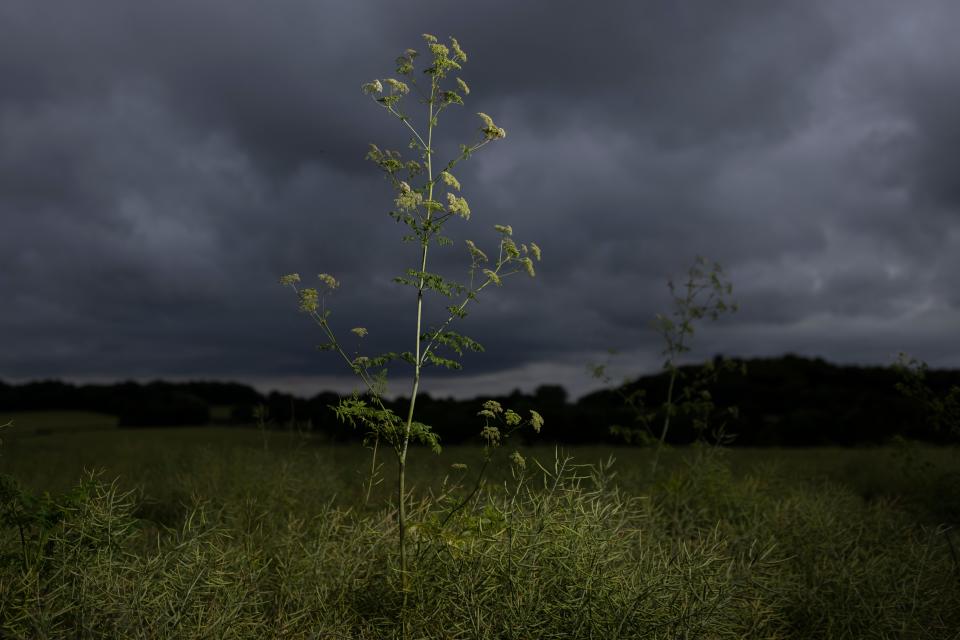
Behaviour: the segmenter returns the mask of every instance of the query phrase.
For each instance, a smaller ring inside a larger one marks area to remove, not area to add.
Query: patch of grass
[[[526,451],[526,462],[492,478],[465,508],[450,512],[463,493],[450,478],[446,486],[421,478],[435,493],[432,499],[410,499],[411,545],[407,618],[413,638],[777,638],[954,637],[960,621],[960,585],[945,528],[920,523],[904,502],[887,496],[866,497],[836,481],[797,476],[768,464],[741,466],[701,450],[675,451],[655,486],[629,486],[624,461],[583,467],[544,447]],[[336,471],[352,464],[339,458],[350,449],[234,447],[195,450],[180,461],[173,455],[139,477],[150,484],[135,492],[96,476],[43,504],[43,518],[25,520],[30,564],[23,565],[20,537],[8,526],[0,539],[0,636],[15,638],[212,638],[398,638],[401,605],[395,544],[396,517],[391,507],[360,509],[361,478]],[[857,452],[857,456],[890,455],[887,451]],[[598,449],[578,451],[586,457],[604,453]],[[844,471],[828,458],[824,466]]]
[[[18,433],[26,433],[36,435],[48,435],[55,432],[70,431],[83,431],[111,429],[117,426],[118,420],[116,416],[86,411],[20,411],[18,412],[0,412],[0,425],[10,422],[16,425]]]
[[[266,433],[270,451],[263,452],[263,434],[252,428],[212,427],[145,428],[133,430],[116,429],[105,420],[100,428],[81,429],[88,415],[75,412],[43,412],[53,432],[39,438],[18,413],[14,425],[3,432],[4,447],[0,448],[0,471],[13,475],[34,491],[65,491],[88,469],[102,469],[109,478],[120,476],[124,486],[153,494],[196,475],[221,476],[220,484],[238,483],[246,475],[245,464],[268,470],[291,464],[313,478],[307,485],[326,495],[332,486],[346,505],[360,498],[362,478],[369,463],[368,452],[348,444],[334,446],[306,435],[279,431]],[[936,511],[947,504],[951,495],[960,492],[960,448],[904,442],[884,447],[756,448],[733,448],[724,450],[725,463],[735,478],[760,473],[790,484],[840,483],[867,501],[878,499],[900,500],[913,509],[920,503]],[[560,448],[560,453],[588,464],[616,457],[617,483],[632,494],[650,491],[649,470],[653,454],[650,448],[593,445]],[[446,476],[457,476],[449,465],[460,462],[475,470],[484,462],[481,446],[447,446],[439,457],[423,448],[411,449],[412,468],[411,483],[417,492],[438,488]],[[666,448],[659,463],[668,472],[691,465],[693,448]],[[523,456],[542,460],[554,457],[553,445],[518,447]],[[490,467],[491,482],[500,483],[510,474],[507,468]],[[960,521],[960,517],[934,513],[923,516],[926,522]],[[319,473],[308,474],[307,466],[319,460],[323,466]],[[377,499],[390,497],[382,488]]]
[[[641,638],[953,638],[960,625],[960,570],[956,562],[956,515],[945,496],[957,496],[958,449],[902,444],[890,447],[808,450],[679,448],[665,449],[656,482],[649,481],[650,448],[577,447],[562,452],[546,446],[522,448],[523,466],[493,467],[477,495],[458,510],[485,455],[480,447],[449,447],[439,458],[425,449],[412,449],[411,548],[407,610],[411,637],[494,638],[562,637]],[[364,507],[363,449],[318,443],[294,434],[272,433],[266,450],[258,430],[220,428],[60,430],[40,438],[15,426],[5,430],[0,471],[9,475],[0,497],[0,636],[14,638],[271,638],[398,638],[400,613],[394,509],[384,487]],[[108,469],[76,485],[82,465]],[[451,462],[466,463],[467,473],[450,467]],[[595,465],[575,466],[566,456]]]

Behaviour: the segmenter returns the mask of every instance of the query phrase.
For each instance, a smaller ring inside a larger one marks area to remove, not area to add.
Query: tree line
[[[934,427],[927,418],[924,403],[897,390],[902,374],[892,367],[839,366],[821,360],[789,355],[780,357],[739,361],[744,367],[719,367],[707,390],[707,409],[696,416],[676,414],[667,441],[673,444],[688,443],[699,437],[721,437],[735,446],[804,446],[884,443],[895,436],[934,442],[956,440],[955,433]],[[265,395],[244,384],[224,382],[166,382],[75,385],[53,379],[13,385],[0,382],[0,411],[55,410],[85,410],[117,415],[120,427],[167,426],[214,424],[243,426],[259,423],[266,428],[308,431],[334,441],[346,441],[364,436],[338,421],[332,410],[342,395],[324,391],[308,399],[274,391]],[[531,393],[517,391],[501,396],[470,399],[435,398],[426,393],[418,399],[419,419],[433,427],[445,445],[476,440],[483,423],[477,415],[483,401],[493,399],[523,415],[532,408],[544,416],[546,424],[536,441],[574,444],[623,442],[623,432],[642,426],[641,415],[623,400],[642,391],[647,417],[655,417],[666,409],[659,404],[666,395],[668,375],[664,373],[639,378],[571,401],[564,387],[544,384]],[[960,384],[960,370],[927,370],[924,382],[935,396],[945,397]],[[683,381],[696,379],[700,366],[681,367]],[[387,403],[398,411],[408,399],[400,397]]]

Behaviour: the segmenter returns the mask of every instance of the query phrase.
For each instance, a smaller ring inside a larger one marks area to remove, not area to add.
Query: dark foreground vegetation
[[[649,477],[649,449],[608,447],[520,448],[523,461],[496,460],[486,483],[469,499],[481,461],[480,447],[450,447],[437,457],[425,450],[415,450],[411,577],[406,608],[413,638],[956,638],[960,623],[960,538],[954,528],[960,519],[960,450],[900,441],[896,446],[840,449],[719,449],[700,446],[667,450],[658,477]],[[315,434],[269,432],[233,427],[115,429],[116,418],[91,414],[0,414],[15,421],[0,452],[0,638],[398,638],[401,593],[396,569],[395,514],[387,501],[389,481],[374,488],[368,502],[363,490],[369,450],[329,444]],[[76,483],[83,466],[105,469]]]
[[[736,367],[718,369],[717,379],[709,385],[715,423],[724,422],[726,432],[736,434],[733,446],[789,446],[878,444],[897,436],[928,442],[950,442],[950,434],[925,419],[923,402],[898,392],[896,386],[903,376],[891,367],[836,366],[824,361],[788,355],[780,358],[743,360],[744,374]],[[341,398],[330,391],[305,399],[277,392],[264,395],[247,386],[233,383],[207,382],[94,385],[77,386],[54,380],[16,385],[0,384],[0,411],[55,410],[91,411],[115,415],[123,427],[219,424],[251,425],[258,405],[266,407],[266,428],[309,430],[332,441],[357,440],[364,436],[339,422],[331,409]],[[642,391],[650,407],[665,397],[670,374],[641,377],[616,389],[598,391],[571,403],[563,387],[545,384],[529,395],[518,391],[495,399],[524,415],[531,408],[542,414],[550,426],[536,441],[575,444],[623,442],[609,428],[615,425],[629,427],[636,422],[636,411],[624,403],[624,397]],[[422,394],[417,403],[418,419],[431,426],[445,445],[468,442],[477,434],[477,412],[486,397],[467,400],[441,399]],[[937,396],[960,384],[960,371],[927,371],[926,382]],[[679,415],[667,436],[667,442],[677,444],[692,443],[698,435],[692,421]],[[408,400],[399,397],[387,405],[401,415]],[[687,380],[695,379],[702,367],[681,367]],[[736,418],[724,411],[736,406]]]

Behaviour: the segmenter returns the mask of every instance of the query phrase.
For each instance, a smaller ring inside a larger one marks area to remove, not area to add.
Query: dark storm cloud
[[[796,351],[844,361],[883,362],[905,349],[940,365],[959,366],[960,192],[957,187],[960,93],[955,84],[960,50],[950,31],[960,11],[950,2],[845,2],[440,3],[332,2],[175,1],[151,4],[12,0],[0,6],[0,290],[1,377],[225,376],[297,388],[343,384],[337,363],[310,349],[321,338],[275,281],[282,272],[333,272],[345,285],[330,301],[338,328],[368,325],[373,348],[402,349],[412,329],[406,295],[388,280],[411,264],[414,248],[396,244],[402,232],[386,218],[392,192],[363,157],[368,142],[403,149],[407,135],[359,93],[359,83],[392,73],[392,59],[425,31],[457,35],[471,57],[463,73],[473,89],[466,109],[440,126],[441,151],[469,140],[477,125],[473,112],[488,111],[510,134],[458,172],[475,217],[452,234],[492,243],[492,223],[511,223],[520,241],[536,240],[546,252],[536,280],[518,280],[486,296],[463,329],[489,347],[486,353],[469,357],[463,383],[436,377],[427,386],[435,391],[495,390],[555,381],[583,390],[585,363],[599,361],[608,347],[622,348],[624,373],[656,367],[659,347],[648,320],[669,304],[665,284],[701,253],[723,263],[735,285],[742,312],[698,334],[698,358],[717,352],[757,355]],[[436,255],[437,269],[458,276],[465,257],[459,249]]]

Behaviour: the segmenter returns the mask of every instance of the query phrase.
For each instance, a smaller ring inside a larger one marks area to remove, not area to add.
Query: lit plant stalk
[[[481,112],[481,139],[470,145],[460,145],[460,152],[437,173],[434,162],[434,133],[440,114],[451,105],[461,105],[470,88],[461,78],[455,78],[456,89],[444,88],[443,81],[467,59],[457,40],[451,37],[449,47],[439,43],[433,35],[423,34],[433,63],[423,71],[430,77],[429,89],[421,88],[413,77],[415,50],[409,49],[396,59],[397,73],[406,78],[406,82],[391,78],[363,84],[363,91],[402,123],[412,136],[409,147],[420,152],[420,160],[403,161],[400,153],[371,145],[367,157],[384,171],[396,192],[395,209],[389,215],[413,231],[403,239],[419,243],[418,269],[409,269],[394,281],[416,289],[416,331],[413,352],[390,352],[371,357],[346,352],[331,326],[324,298],[340,285],[330,274],[320,274],[321,288],[298,288],[299,274],[281,277],[281,284],[291,286],[299,296],[301,310],[311,315],[329,341],[320,348],[336,352],[360,379],[370,400],[370,405],[357,393],[334,408],[339,418],[352,426],[364,428],[375,450],[382,440],[392,445],[398,464],[397,486],[398,542],[404,611],[408,588],[408,563],[406,549],[407,520],[405,474],[410,441],[423,442],[439,452],[438,438],[429,427],[415,420],[415,410],[423,369],[430,365],[459,369],[461,364],[453,357],[441,357],[437,352],[441,347],[460,357],[465,350],[481,352],[483,347],[468,337],[447,330],[452,323],[465,317],[468,304],[489,284],[500,285],[505,277],[522,272],[534,277],[533,259],[540,260],[540,249],[535,243],[516,245],[510,225],[493,225],[500,237],[496,260],[491,265],[488,256],[470,240],[465,241],[471,260],[466,285],[427,271],[430,244],[446,245],[452,242],[440,233],[446,223],[453,218],[469,219],[471,212],[466,199],[459,195],[461,186],[450,170],[488,143],[505,137],[506,132]],[[399,359],[413,365],[411,393],[405,419],[401,419],[382,401],[386,386],[386,363]],[[460,301],[446,307],[446,317],[438,327],[424,331],[424,297],[428,290]],[[428,109],[425,132],[418,130],[399,106],[412,86]],[[434,200],[435,190],[442,183],[447,188],[446,205]],[[350,329],[360,340],[369,333],[365,327]],[[422,184],[411,186],[423,172],[427,178]],[[539,415],[531,415],[531,424],[542,424]]]

